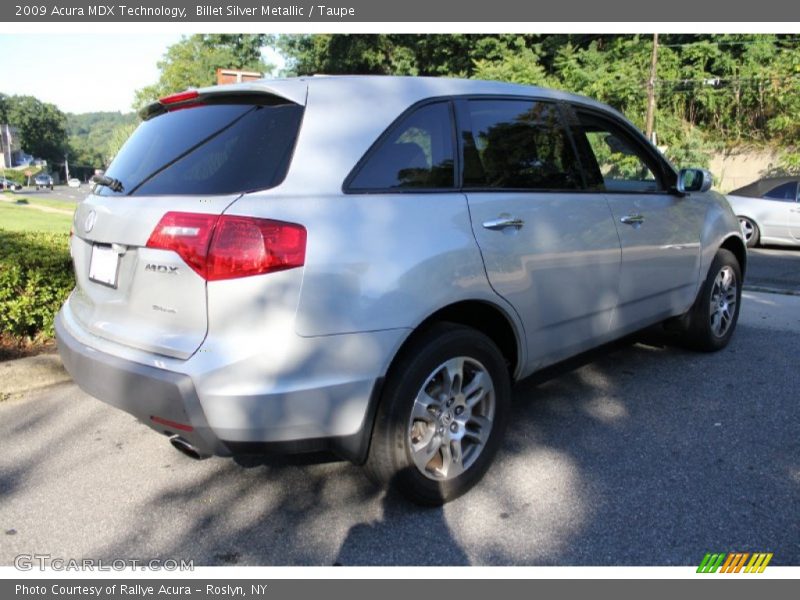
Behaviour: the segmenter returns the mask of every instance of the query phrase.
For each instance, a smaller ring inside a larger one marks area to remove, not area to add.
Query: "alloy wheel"
[[[450,359],[438,366],[428,377],[415,398],[408,426],[408,438],[412,459],[418,470],[427,477],[439,481],[456,478],[473,465],[485,447],[492,429],[495,412],[495,393],[494,384],[488,371],[478,360],[462,356]]]
[[[717,275],[712,286],[710,302],[710,322],[712,333],[717,337],[723,337],[728,331],[733,321],[738,299],[738,284],[735,272],[730,266],[724,266]]]

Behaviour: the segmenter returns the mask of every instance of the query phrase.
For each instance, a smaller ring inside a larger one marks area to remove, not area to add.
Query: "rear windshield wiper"
[[[92,177],[92,182],[98,185],[102,186],[107,187],[113,191],[118,193],[123,191],[123,185],[121,181],[117,179],[103,175],[96,175]]]

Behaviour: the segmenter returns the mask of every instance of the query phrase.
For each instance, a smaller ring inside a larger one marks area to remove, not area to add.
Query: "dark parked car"
[[[3,177],[4,178],[0,178],[0,190],[22,190],[22,185]]]
[[[48,188],[53,190],[54,186],[54,182],[52,176],[43,173],[36,176],[34,180],[35,185],[37,190],[41,188]]]

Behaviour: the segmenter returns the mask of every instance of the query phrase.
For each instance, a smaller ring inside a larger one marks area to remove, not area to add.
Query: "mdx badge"
[[[150,272],[168,274],[178,274],[178,267],[176,266],[165,265],[159,264],[150,263],[145,265],[145,271]]]

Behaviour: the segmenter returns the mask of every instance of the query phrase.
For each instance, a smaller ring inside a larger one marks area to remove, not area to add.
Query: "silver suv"
[[[142,122],[76,213],[71,248],[78,284],[57,317],[56,328],[63,363],[84,391],[139,418],[189,456],[328,450],[365,467],[375,481],[392,484],[417,503],[438,504],[461,495],[481,478],[499,447],[510,412],[511,384],[543,367],[648,326],[666,321],[690,345],[709,352],[726,346],[737,322],[746,252],[739,225],[724,198],[710,190],[710,174],[700,170],[677,171],[617,112],[589,99],[550,90],[501,83],[444,79],[373,77],[311,77],[190,90],[161,100],[145,109]]]

